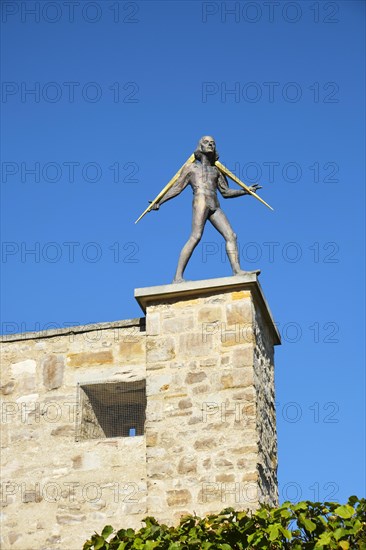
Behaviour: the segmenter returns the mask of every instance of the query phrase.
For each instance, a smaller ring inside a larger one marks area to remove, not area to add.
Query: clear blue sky
[[[365,3],[360,1],[316,2],[134,2],[16,2],[2,1],[2,111],[3,117],[2,174],[3,211],[2,224],[2,329],[5,333],[131,318],[142,315],[132,293],[134,288],[171,282],[178,256],[191,228],[191,189],[134,225],[134,221],[189,156],[204,133],[215,136],[221,161],[249,183],[260,182],[262,197],[276,209],[272,212],[249,196],[221,202],[238,236],[243,269],[262,269],[260,280],[284,341],[276,351],[276,379],[279,449],[280,499],[345,500],[350,494],[364,495],[365,428],[364,337],[364,212],[365,84],[364,79]],[[194,280],[231,275],[220,237],[209,225],[185,275]],[[38,3],[39,13],[28,12]]]

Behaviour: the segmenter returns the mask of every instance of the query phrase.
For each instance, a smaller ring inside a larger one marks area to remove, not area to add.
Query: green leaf
[[[284,536],[285,537],[290,540],[292,539],[292,532],[287,529],[286,529],[281,525],[280,524],[279,528],[281,532]]]
[[[350,533],[353,534],[357,534],[358,531],[362,529],[362,524],[360,520],[358,519],[356,519],[353,523],[353,524],[352,528],[347,530],[349,534]]]
[[[302,510],[307,510],[308,508],[307,504],[305,502],[301,502],[293,506],[293,510],[295,511]]]
[[[279,533],[279,526],[278,524],[274,524],[269,526],[268,527],[266,530],[269,534],[269,539],[271,542],[275,540],[278,537]]]
[[[343,528],[337,528],[334,532],[333,534],[336,541],[337,539],[337,541],[341,538],[347,535],[347,531]]]
[[[248,543],[253,543],[255,544],[260,542],[263,538],[263,532],[259,531],[257,531],[248,536],[247,541],[248,539]]]
[[[322,533],[316,542],[315,548],[318,548],[319,546],[323,546],[331,543],[331,534],[329,533]]]
[[[307,531],[312,532],[316,529],[316,525],[313,521],[309,519],[305,519],[304,521],[304,525]]]
[[[148,516],[141,520],[145,523],[147,527],[151,527],[153,525],[158,525],[158,521],[153,517],[152,516]],[[184,518],[180,519],[183,520]],[[186,517],[187,519],[187,516]]]
[[[260,510],[256,513],[256,516],[262,519],[267,519],[269,514],[268,515],[268,510],[264,509]]]
[[[102,536],[98,535],[97,534],[94,538],[93,536],[94,542],[94,550],[99,550],[105,547],[105,540]]]
[[[322,517],[324,516],[320,516],[317,518],[326,528],[327,526],[327,522],[326,518]]]
[[[299,517],[299,522],[305,529],[311,533],[312,532],[316,529],[316,524],[311,520],[305,517],[304,514],[300,514]]]
[[[356,512],[354,508],[352,506],[348,505],[343,505],[338,507],[333,511],[338,515],[338,516],[344,519],[348,519],[352,517]]]
[[[114,530],[112,526],[108,525],[104,527],[102,532],[101,535],[104,539],[108,538],[111,533],[113,533]]]

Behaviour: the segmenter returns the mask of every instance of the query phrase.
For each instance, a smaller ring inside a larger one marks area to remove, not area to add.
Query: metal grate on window
[[[76,428],[76,441],[117,437],[130,437],[143,435],[146,413],[146,380],[129,382],[99,382],[78,384],[77,395],[78,410]]]

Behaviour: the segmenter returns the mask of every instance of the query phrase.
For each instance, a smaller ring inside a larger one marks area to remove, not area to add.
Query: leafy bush
[[[107,525],[100,534],[94,534],[84,545],[83,550],[126,550],[130,549],[147,550],[159,549],[170,550],[237,550],[241,549],[290,550],[334,549],[345,550],[366,550],[366,500],[352,496],[345,505],[329,502],[324,503],[307,501],[294,504],[286,502],[277,508],[271,508],[265,505],[255,512],[236,511],[230,507],[215,515],[210,515],[202,519],[196,516],[184,516],[177,527],[169,527],[150,517],[144,519],[146,526],[137,531],[130,529],[121,529],[115,533],[113,527]],[[107,541],[113,532],[115,534]]]

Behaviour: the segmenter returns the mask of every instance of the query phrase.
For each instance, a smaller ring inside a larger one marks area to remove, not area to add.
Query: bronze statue
[[[209,220],[215,228],[219,231],[226,241],[226,250],[234,276],[248,273],[240,268],[236,236],[226,216],[220,206],[217,196],[217,189],[224,198],[233,198],[248,194],[253,195],[267,206],[271,208],[265,201],[256,195],[256,191],[262,187],[257,184],[247,187],[218,161],[218,155],[214,138],[210,136],[205,136],[200,139],[196,150],[181,169],[144,212],[137,221],[147,212],[151,210],[158,210],[163,203],[173,198],[182,192],[189,183],[193,190],[193,214],[191,235],[181,251],[175,276],[173,282],[178,283],[184,281],[183,275],[188,262],[195,248],[201,239],[206,221]],[[226,175],[235,180],[243,189],[230,189]]]

